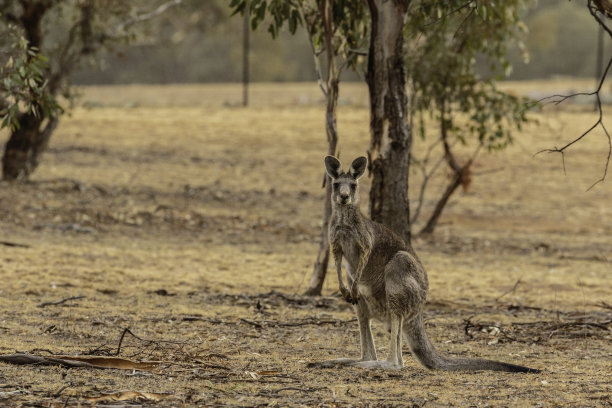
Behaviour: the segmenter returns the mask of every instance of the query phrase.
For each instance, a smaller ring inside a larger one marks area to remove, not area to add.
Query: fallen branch
[[[118,391],[120,392],[104,393],[98,396],[83,397],[91,403],[126,401],[151,401],[158,402],[173,395],[170,393],[162,393],[138,391]],[[119,405],[110,405],[116,407]],[[128,407],[132,405],[124,405]]]
[[[31,247],[29,245],[12,242],[6,241],[0,241],[0,245],[3,245],[9,247],[29,248]]]
[[[106,358],[116,358],[120,354],[132,359],[142,359],[156,361],[164,364],[168,363],[171,365],[178,364],[178,355],[184,356],[187,361],[192,361],[193,355],[184,348],[196,346],[188,341],[159,340],[143,338],[134,334],[129,328],[123,329],[117,345],[113,346],[106,343],[84,353],[89,356],[110,356]],[[138,341],[137,345],[131,343],[129,347],[124,344],[128,334]],[[170,362],[164,360],[166,355],[173,355],[174,359]],[[129,354],[124,349],[130,348],[135,351]]]
[[[47,302],[40,303],[37,307],[43,308],[47,306],[53,306],[62,304],[69,301],[82,299],[86,298],[86,296],[80,295],[79,296],[75,296],[62,299],[57,301]]]
[[[62,355],[45,357],[24,353],[18,353],[9,355],[0,355],[0,362],[18,365],[59,365],[63,367],[70,368],[80,367],[85,368],[108,369],[151,370],[159,364],[158,362],[140,362],[124,359],[105,357],[69,356]]]
[[[598,302],[600,303],[594,304],[597,306],[603,308],[612,310],[612,305],[607,303],[603,301]]]
[[[134,334],[129,328],[125,328],[122,333],[117,347],[117,350],[110,355],[118,356],[121,351],[121,347],[126,334],[128,334],[147,345],[152,345],[159,346],[164,343],[169,344],[183,346],[189,343],[181,341],[159,340],[155,340],[147,339],[140,337]]]
[[[241,317],[240,321],[248,324],[253,326],[257,328],[261,328],[263,327],[262,324],[255,321],[250,320],[242,318]]]
[[[29,394],[29,392],[25,390],[16,390],[12,391],[6,391],[0,392],[0,399],[5,399],[18,395],[25,394]]]
[[[612,319],[608,321],[600,322],[574,322],[560,323],[550,329],[557,330],[562,328],[573,327],[590,327],[597,328],[603,330],[609,331],[610,329],[606,326],[612,323]]]

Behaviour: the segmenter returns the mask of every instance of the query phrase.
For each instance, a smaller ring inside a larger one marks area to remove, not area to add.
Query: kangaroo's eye
[[[340,184],[341,183],[336,182],[334,183],[333,184],[333,189],[336,190],[339,188]]]
[[[355,184],[350,184],[351,191],[354,192],[355,192],[357,185]]]

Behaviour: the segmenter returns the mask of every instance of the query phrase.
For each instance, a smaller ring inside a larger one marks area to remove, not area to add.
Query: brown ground
[[[602,174],[608,144],[600,133],[593,134],[565,156],[566,176],[559,156],[532,154],[544,148],[557,146],[579,134],[595,120],[591,112],[547,110],[532,116],[539,121],[528,126],[508,151],[478,157],[472,189],[453,198],[434,237],[413,242],[429,273],[431,290],[427,312],[427,330],[439,350],[451,355],[493,358],[543,369],[542,375],[426,372],[404,347],[406,368],[398,373],[354,368],[317,370],[306,367],[307,362],[359,354],[358,330],[352,311],[337,295],[334,273],[326,283],[323,298],[302,298],[316,255],[322,207],[323,110],[316,85],[257,85],[253,90],[253,108],[234,107],[240,88],[232,86],[85,88],[84,105],[63,119],[41,166],[29,184],[0,184],[0,240],[27,247],[0,245],[0,354],[27,352],[41,356],[56,354],[118,356],[138,361],[162,361],[151,371],[0,364],[0,406],[72,406],[97,400],[97,404],[241,406],[612,406],[612,291],[609,280],[612,275],[612,188],[609,180],[585,192]],[[340,110],[341,157],[345,163],[368,147],[368,115],[363,87],[346,86]],[[442,170],[426,200],[424,212],[428,214],[446,176]],[[387,355],[386,334],[376,325],[375,335],[380,357]],[[85,297],[40,308],[41,304],[75,296]],[[127,401],[115,402],[105,393],[136,392],[114,395]],[[416,150],[421,153],[426,146],[419,141]]]

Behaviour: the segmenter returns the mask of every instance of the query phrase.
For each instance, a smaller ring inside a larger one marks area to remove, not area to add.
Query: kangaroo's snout
[[[343,204],[343,205],[352,203],[351,202],[351,193],[350,188],[347,184],[341,183],[338,190],[338,194],[337,199],[339,204]]]
[[[340,192],[340,196],[341,200],[345,202],[349,200],[350,196],[351,195],[347,192],[342,192],[341,194]]]

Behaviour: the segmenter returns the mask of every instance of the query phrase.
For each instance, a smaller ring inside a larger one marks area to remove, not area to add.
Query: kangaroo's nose
[[[343,192],[340,194],[340,198],[344,201],[348,201],[348,200],[350,197],[351,196],[347,193]]]

